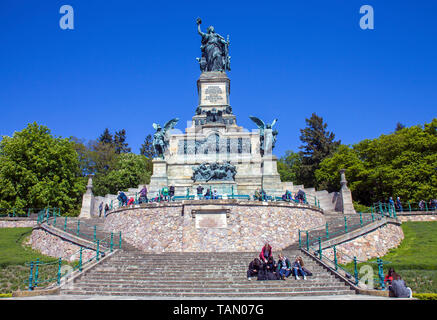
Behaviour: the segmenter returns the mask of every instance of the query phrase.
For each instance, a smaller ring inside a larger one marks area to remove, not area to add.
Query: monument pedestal
[[[267,155],[262,158],[262,187],[267,194],[273,196],[280,196],[284,193],[283,190],[281,181],[280,176],[277,170],[277,157],[273,155]]]
[[[163,159],[159,158],[156,158],[152,160],[153,168],[153,174],[151,177],[148,193],[150,197],[154,197],[164,186],[168,186],[167,166],[167,161]]]

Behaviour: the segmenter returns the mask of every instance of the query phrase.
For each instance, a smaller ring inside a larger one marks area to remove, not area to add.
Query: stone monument
[[[149,193],[153,196],[164,186],[175,185],[175,195],[186,195],[187,189],[193,196],[198,185],[215,190],[221,195],[234,194],[253,195],[256,189],[264,189],[268,195],[281,196],[286,188],[281,184],[280,177],[277,171],[277,159],[272,153],[278,132],[273,129],[276,119],[270,124],[266,124],[258,118],[250,116],[252,120],[258,125],[258,130],[249,131],[237,125],[237,120],[230,103],[230,80],[225,71],[230,71],[229,40],[216,33],[214,27],[208,27],[207,32],[203,33],[200,28],[201,20],[197,18],[198,32],[201,37],[201,57],[197,59],[200,66],[201,73],[197,83],[198,103],[190,126],[186,128],[184,133],[169,133],[176,123],[177,118],[166,124],[163,129],[154,124],[156,131],[156,141],[158,157],[153,160],[153,174],[151,178]]]

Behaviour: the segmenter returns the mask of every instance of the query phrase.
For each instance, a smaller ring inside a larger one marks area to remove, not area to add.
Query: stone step
[[[79,278],[76,282],[77,283],[90,280],[91,281],[97,281],[110,282],[116,280],[123,280],[134,283],[135,282],[147,281],[151,282],[159,280],[163,283],[180,280],[182,278],[168,277],[160,277],[158,280],[156,276],[131,277],[131,278],[125,276],[121,277],[101,276],[88,276],[83,278]],[[240,276],[231,277],[220,276],[222,277],[214,276],[209,277],[207,276],[197,277],[193,277],[185,278],[185,281],[190,283],[193,282],[220,282],[218,281],[227,282],[243,282],[248,281],[245,274]],[[326,278],[319,277],[315,278],[311,277],[307,277],[305,281],[314,282],[321,282],[326,283],[332,281],[339,281],[333,277],[331,278],[326,277]],[[290,278],[290,281],[299,281],[301,280],[296,280],[291,275],[286,281]],[[254,277],[254,281],[258,281]]]
[[[99,291],[77,290],[67,290],[62,292],[63,294],[80,295],[98,295],[121,296],[151,296],[174,297],[201,297],[206,298],[225,297],[229,298],[236,297],[248,297],[246,298],[269,297],[276,298],[294,296],[307,296],[330,295],[354,295],[356,292],[349,290],[318,291],[284,292],[266,292],[265,290],[252,292],[229,292],[225,293],[221,292],[170,292],[166,291],[160,292],[154,292],[134,291],[128,292],[112,290],[110,291]]]
[[[99,274],[112,275],[123,274],[123,276],[135,276],[156,275],[177,277],[178,276],[192,276],[190,277],[205,275],[211,275],[215,274],[220,275],[237,275],[246,274],[247,270],[246,269],[240,270],[225,270],[221,269],[201,270],[181,270],[177,269],[159,270],[152,269],[146,270],[120,269],[105,269],[105,267],[99,267],[94,270],[91,270],[92,274],[99,273]],[[312,270],[313,275],[325,275],[327,272],[319,269],[317,270]]]
[[[106,282],[86,282],[75,284],[75,287],[85,288],[83,289],[92,288],[108,288],[106,289],[115,288],[141,288],[146,290],[154,288],[171,289],[179,290],[181,288],[187,289],[188,288],[194,289],[199,288],[223,288],[246,289],[259,289],[261,285],[264,289],[287,288],[307,288],[330,287],[340,287],[343,289],[349,286],[338,284],[340,283],[332,281],[330,282],[312,282],[309,280],[287,280],[283,281],[282,280],[260,281],[255,280],[242,283],[235,282],[219,283],[218,282],[202,284],[192,282],[183,284],[154,283],[144,282],[145,283],[136,282],[135,284],[123,282],[112,282],[114,281]]]
[[[136,292],[141,291],[150,293],[153,292],[160,293],[164,292],[181,293],[197,292],[202,293],[214,292],[221,293],[248,292],[257,291],[263,292],[262,291],[268,289],[266,288],[252,287],[248,288],[234,288],[212,287],[208,287],[204,288],[200,287],[184,288],[160,287],[155,288],[139,287],[123,287],[107,286],[103,286],[95,287],[88,286],[84,287],[79,287],[76,289],[82,289],[86,291],[122,291],[126,293],[132,292]],[[346,286],[321,286],[319,287],[277,287],[271,288],[275,293],[286,292],[301,292],[324,291],[346,290]]]
[[[158,267],[162,265],[175,267],[175,263],[178,266],[190,266],[203,265],[220,266],[233,266],[238,267],[242,266],[247,267],[252,260],[237,259],[233,260],[232,259],[228,260],[191,260],[161,259],[138,259],[137,261],[132,259],[120,259],[114,256],[109,263],[111,265],[122,265],[126,266],[137,265],[146,265]],[[316,262],[309,260],[304,262],[304,266],[317,265]]]

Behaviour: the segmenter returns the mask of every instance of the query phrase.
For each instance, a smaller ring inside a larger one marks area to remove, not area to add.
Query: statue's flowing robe
[[[272,154],[273,137],[272,130],[273,129],[265,129],[264,132],[264,154]]]
[[[207,64],[207,71],[223,71],[225,68],[223,61],[224,50],[224,46],[219,37],[219,35],[213,33],[204,35],[205,46],[204,48],[205,52],[205,56]]]

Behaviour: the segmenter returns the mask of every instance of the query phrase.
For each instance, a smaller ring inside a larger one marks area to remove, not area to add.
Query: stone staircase
[[[96,226],[96,239],[103,240],[109,244],[110,238],[110,232],[103,230],[104,218],[94,217],[96,218],[85,219],[80,219],[79,237],[89,241],[94,241],[94,231],[93,226]],[[67,232],[73,235],[77,235],[76,231],[77,229],[78,218],[74,217],[68,217],[67,222]],[[122,249],[131,251],[136,250],[135,247],[126,242],[122,240]],[[114,243],[114,248],[117,249],[119,242],[119,234],[115,229],[114,231],[113,239]],[[61,218],[60,220],[58,220],[56,225],[59,229],[64,230],[64,222]],[[108,246],[105,242],[102,246]],[[53,223],[53,220],[50,221]]]
[[[329,225],[328,229],[329,233],[329,237],[332,238],[341,234],[344,234],[345,226],[344,221],[344,217],[348,218],[347,219],[348,232],[355,230],[360,228],[360,214],[350,214],[346,215],[339,213],[328,213],[330,212],[324,214],[326,221]],[[320,229],[313,229],[309,231],[310,245],[314,244],[317,240],[318,237],[321,237],[322,241],[326,240],[326,227],[322,225]],[[363,226],[367,224],[371,221],[371,213],[363,213],[362,216],[363,222]],[[306,233],[303,232],[301,235],[302,246],[306,246]],[[296,249],[298,248],[298,242],[288,247]]]
[[[304,256],[305,267],[314,274],[306,280],[296,280],[291,275],[287,280],[267,281],[247,280],[246,271],[249,263],[258,253],[173,253],[151,254],[142,253],[132,248],[125,247],[75,279],[72,285],[61,288],[61,294],[74,295],[108,295],[131,296],[178,297],[223,297],[227,298],[238,297],[256,298],[269,297],[278,298],[290,296],[325,295],[346,295],[355,294],[355,291],[335,277],[316,262]],[[297,254],[303,256],[300,251],[292,249],[283,252],[292,261]]]

